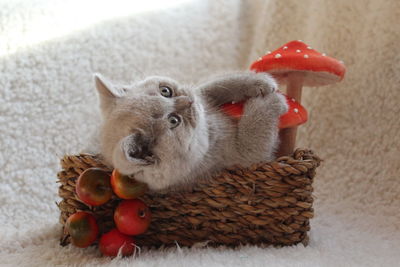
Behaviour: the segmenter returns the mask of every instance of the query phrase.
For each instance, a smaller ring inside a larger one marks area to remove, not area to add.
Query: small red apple
[[[80,200],[86,204],[94,206],[98,206],[103,204],[109,201],[112,196],[112,190],[110,182],[110,177],[108,173],[101,169],[97,168],[90,168],[82,172],[77,181],[76,188],[76,193]]]
[[[65,224],[64,231],[65,233],[70,235],[72,244],[78,247],[85,248],[92,244],[97,238],[99,232],[99,228],[93,215],[87,212],[76,212],[70,216],[67,220]]]
[[[111,176],[111,185],[114,192],[117,196],[123,199],[133,199],[142,196],[147,190],[148,189],[146,184],[137,181],[125,175],[123,175],[116,170],[118,169],[114,169]]]
[[[116,229],[114,229],[104,234],[100,237],[99,248],[102,254],[106,256],[110,256],[114,257],[118,255],[120,250],[122,256],[129,256],[133,254],[135,250],[135,243],[133,238],[127,235],[123,234]]]
[[[144,233],[148,229],[150,222],[151,218],[151,214],[150,210],[144,202],[138,199],[131,200],[125,200],[120,203],[117,207],[114,213],[114,221],[119,231],[125,234],[130,235],[138,235]]]

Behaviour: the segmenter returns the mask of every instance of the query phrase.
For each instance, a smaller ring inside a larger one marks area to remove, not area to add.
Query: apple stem
[[[70,242],[68,240],[70,236],[70,234],[65,234],[65,232],[63,236],[60,240],[60,245],[64,247],[65,246],[67,246]]]
[[[294,127],[283,129],[279,131],[280,145],[277,153],[277,157],[291,155],[293,152],[296,142],[297,126]],[[286,93],[288,97],[295,99],[299,103],[301,103],[301,97],[302,89],[304,78],[304,74],[300,72],[292,72],[288,74],[287,81]]]

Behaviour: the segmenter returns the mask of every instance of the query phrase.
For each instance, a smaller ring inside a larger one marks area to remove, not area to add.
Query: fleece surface
[[[0,265],[21,266],[89,265],[110,266],[368,266],[398,266],[400,259],[400,137],[400,54],[398,21],[400,16],[400,0],[357,0],[319,1],[315,0],[217,1],[206,0],[144,1],[121,1],[2,0],[0,6]],[[102,258],[96,249],[61,248],[58,244],[60,229],[58,222],[56,173],[59,169],[58,160],[64,153],[77,153],[84,147],[90,132],[94,130],[98,119],[98,110],[91,74],[98,71],[115,80],[129,81],[153,74],[169,75],[179,80],[194,82],[217,72],[249,68],[249,64],[267,51],[294,39],[301,39],[318,50],[343,60],[348,70],[344,82],[332,86],[304,89],[303,102],[310,115],[310,121],[298,131],[298,146],[313,148],[324,160],[315,180],[315,218],[311,221],[310,245],[277,249],[246,246],[238,249],[172,249],[164,251],[142,251],[139,258],[114,259]]]

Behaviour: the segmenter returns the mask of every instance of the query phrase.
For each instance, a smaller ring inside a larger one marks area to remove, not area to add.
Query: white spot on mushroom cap
[[[285,46],[284,45],[283,50],[287,50],[288,48],[289,47]]]
[[[312,47],[308,46],[307,49],[312,49]]]
[[[324,53],[322,53],[322,56],[326,56],[326,54]]]
[[[295,99],[293,98],[290,99],[294,102],[295,102]]]
[[[308,58],[310,57],[306,54],[305,53],[304,58]]]
[[[300,111],[296,108],[294,108],[294,112],[297,113]]]
[[[260,57],[259,56],[258,61],[261,61],[262,59],[262,57]]]
[[[275,58],[281,58],[282,56],[282,55],[278,53],[278,54],[275,55]]]
[[[344,64],[344,61],[342,60],[338,61],[343,64]]]
[[[300,42],[304,42],[302,40],[298,40]]]
[[[298,49],[297,48],[296,52],[299,53],[302,51]]]
[[[266,54],[271,54],[271,51],[267,51]]]

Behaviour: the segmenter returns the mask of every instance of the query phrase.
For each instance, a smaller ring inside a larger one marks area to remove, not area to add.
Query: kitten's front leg
[[[264,73],[246,72],[240,72],[242,73],[237,73],[220,76],[204,84],[200,85],[200,91],[206,98],[208,103],[212,105],[219,106],[226,103],[234,102],[238,102],[259,96],[265,96],[275,91],[277,87],[275,80],[269,75]]]
[[[279,117],[287,111],[288,107],[284,96],[279,93],[271,93],[269,96],[252,98],[247,101],[244,108],[244,112],[238,123],[238,133],[236,142],[237,150],[242,156],[244,161],[253,163],[265,160],[269,161],[273,159],[274,153],[279,141],[278,140],[278,129]]]

